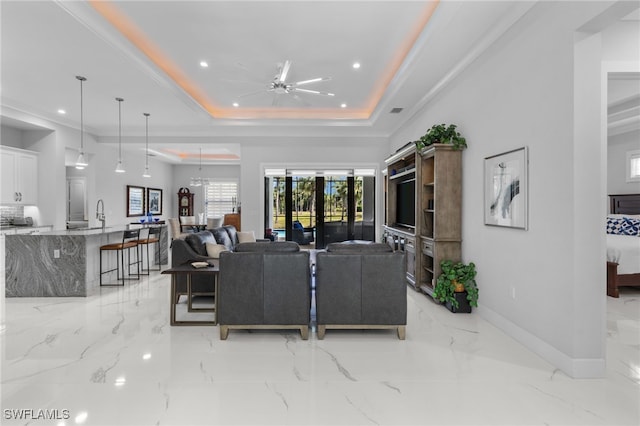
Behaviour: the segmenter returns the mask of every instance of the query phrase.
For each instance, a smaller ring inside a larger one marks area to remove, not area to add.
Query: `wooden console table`
[[[174,326],[195,325],[217,325],[217,302],[218,286],[219,264],[212,266],[200,268],[195,268],[189,263],[185,264],[162,271],[162,274],[171,274],[170,315],[170,325]],[[191,279],[193,274],[199,274],[210,275],[212,279],[211,283],[214,290],[214,297],[213,308],[194,308],[192,304],[192,294]],[[187,321],[180,321],[176,319],[176,308],[179,298],[177,295],[177,275],[186,275],[187,285],[187,294],[188,312],[211,312],[216,314],[215,319],[206,321],[193,320]]]

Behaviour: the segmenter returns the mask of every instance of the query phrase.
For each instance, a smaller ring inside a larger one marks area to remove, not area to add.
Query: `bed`
[[[640,235],[623,235],[611,233],[611,223],[617,223],[622,218],[628,218],[640,221],[640,194],[625,194],[621,195],[610,195],[610,213],[607,218],[607,296],[619,298],[619,287],[640,286]],[[632,224],[638,224],[634,220]]]

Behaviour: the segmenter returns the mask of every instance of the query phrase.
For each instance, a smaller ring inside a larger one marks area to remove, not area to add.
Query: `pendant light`
[[[122,159],[121,142],[121,105],[124,100],[123,98],[115,98],[118,103],[118,124],[119,122],[118,129],[119,127],[118,138],[119,142],[118,149],[118,158],[117,165],[115,171],[117,173],[123,173],[126,171],[123,167]]]
[[[145,167],[143,175],[143,177],[148,178],[152,177],[151,176],[149,170],[148,158],[149,154],[148,147],[148,122],[150,114],[148,113],[142,113],[145,117],[146,123],[146,142],[145,163]]]
[[[190,186],[198,186],[207,185],[209,184],[209,180],[210,179],[201,177],[202,173],[201,171],[202,159],[202,150],[200,147],[199,154],[199,175],[201,176],[194,178],[192,177],[190,180]]]
[[[84,154],[84,149],[83,136],[84,132],[83,125],[83,82],[86,81],[86,78],[82,76],[76,76],[76,79],[80,81],[80,147],[79,154],[75,163],[75,167],[80,170],[84,169],[88,164],[85,159]]]

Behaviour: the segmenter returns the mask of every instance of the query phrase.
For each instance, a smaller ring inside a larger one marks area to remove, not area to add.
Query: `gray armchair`
[[[223,252],[220,256],[220,271],[217,298],[217,319],[220,329],[220,340],[226,340],[230,329],[299,329],[303,340],[308,339],[311,303],[309,253],[300,251],[298,245],[293,242],[265,242],[260,243],[239,243],[234,252]]]
[[[314,240],[314,228],[304,228],[299,221],[294,221],[293,225],[292,234],[292,241],[293,241],[300,245],[306,245],[311,244]]]
[[[323,339],[327,328],[348,329],[396,328],[399,339],[405,340],[407,316],[407,289],[403,267],[404,253],[394,252],[388,245],[381,243],[364,244],[344,243],[332,243],[327,246],[327,251],[317,253],[316,262],[316,309],[318,338]]]

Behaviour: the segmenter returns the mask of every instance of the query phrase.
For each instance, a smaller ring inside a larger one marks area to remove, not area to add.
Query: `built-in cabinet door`
[[[0,151],[1,159],[1,188],[0,201],[4,204],[18,204],[33,205],[37,204],[37,175],[38,171],[37,164],[37,154],[16,149],[10,149],[4,148]]]
[[[30,154],[25,154],[19,153],[17,157],[17,169],[18,191],[20,195],[20,204],[33,205],[37,204],[37,171],[37,156]]]
[[[16,176],[16,152],[3,150],[0,153],[1,158],[0,163],[0,178],[1,187],[0,202],[3,204],[12,204],[17,202],[16,187],[17,187]]]

